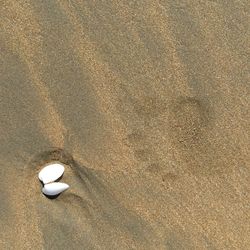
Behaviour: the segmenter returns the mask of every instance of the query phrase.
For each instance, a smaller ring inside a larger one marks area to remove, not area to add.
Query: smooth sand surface
[[[193,1],[159,0],[115,1],[45,0],[41,1],[21,0],[4,0],[1,4],[0,18],[1,22],[0,141],[0,249],[200,249],[250,249],[250,211],[249,92],[249,0]],[[41,184],[36,176],[43,165],[52,160],[58,160],[67,165],[62,181],[69,184],[71,188],[55,199],[47,199],[41,192]]]

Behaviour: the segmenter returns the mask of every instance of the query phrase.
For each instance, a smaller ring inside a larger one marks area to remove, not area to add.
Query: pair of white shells
[[[49,164],[46,166],[39,172],[38,176],[41,182],[42,181],[44,183],[44,187],[42,188],[42,192],[46,195],[52,196],[57,195],[66,190],[69,188],[69,185],[65,183],[58,182],[54,182],[62,176],[64,172],[64,167],[62,164],[58,163],[51,163],[53,164]]]

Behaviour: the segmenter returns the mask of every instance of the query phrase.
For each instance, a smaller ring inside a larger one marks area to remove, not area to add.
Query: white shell
[[[52,182],[56,180],[61,177],[64,172],[64,166],[62,164],[58,163],[53,163],[46,166],[40,171],[38,176],[41,181],[45,184]]]
[[[69,185],[65,183],[55,182],[54,183],[50,183],[45,185],[44,186],[42,190],[42,192],[46,195],[51,195],[49,196],[57,195],[69,188]]]

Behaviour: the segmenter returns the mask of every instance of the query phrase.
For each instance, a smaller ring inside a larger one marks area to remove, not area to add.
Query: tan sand
[[[127,1],[103,1],[57,0],[53,1],[5,0],[1,3],[0,17],[1,21],[0,145],[0,189],[1,193],[0,210],[0,249],[206,249],[250,249],[250,214],[249,89],[249,5],[248,1],[177,1],[173,0]],[[67,165],[63,179],[71,188],[52,201],[43,196],[37,175],[42,166],[51,160],[59,160]]]

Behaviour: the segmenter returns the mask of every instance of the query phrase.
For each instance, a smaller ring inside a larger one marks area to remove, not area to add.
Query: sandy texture
[[[250,213],[249,90],[249,1],[241,0],[194,1],[158,0],[115,1],[45,0],[41,1],[21,0],[4,0],[1,4],[0,18],[1,22],[0,143],[0,249],[178,249],[250,249]],[[66,164],[66,170],[62,180],[70,185],[70,189],[52,201],[41,194],[41,185],[36,177],[42,165],[51,160],[59,160]]]

